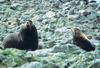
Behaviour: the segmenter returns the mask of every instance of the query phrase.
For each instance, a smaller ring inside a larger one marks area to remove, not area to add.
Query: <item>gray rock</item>
[[[27,54],[28,55],[32,54],[38,56],[44,57],[48,56],[48,54],[53,50],[51,49],[43,49],[39,50],[33,51],[28,51]]]
[[[94,0],[98,3],[100,3],[100,0]]]
[[[33,20],[42,21],[43,20],[42,15],[35,15],[33,18]]]
[[[7,0],[0,0],[0,3],[3,3]]]
[[[55,16],[55,12],[51,11],[49,11],[46,13],[46,17],[50,18]]]
[[[15,3],[11,5],[11,9],[15,10],[15,9],[21,4]]]
[[[89,8],[90,6],[93,10],[94,9],[99,5],[95,2],[90,2],[89,4]]]
[[[52,8],[60,8],[61,6],[60,7],[61,3],[60,1],[55,1],[57,2],[52,3],[51,7],[52,5]]]
[[[73,0],[58,0],[64,3],[72,1]]]
[[[69,15],[68,18],[70,20],[75,20],[79,18],[79,15]]]
[[[72,6],[68,13],[70,15],[76,14],[75,13],[75,9],[77,8],[73,7],[72,9]]]
[[[44,68],[60,68],[58,66],[53,63],[47,63],[49,64],[45,64]]]
[[[63,32],[67,32],[67,28],[65,27],[61,27],[63,28],[59,28],[54,31],[57,32],[61,32],[62,33]]]
[[[98,3],[100,2],[99,0],[98,0],[89,0],[90,4],[91,2]]]
[[[54,46],[52,52],[56,53],[59,52],[64,52],[64,53],[68,52],[69,48],[68,49],[68,45],[64,45],[58,44]]]
[[[21,66],[20,68],[43,68],[43,67],[42,63],[38,62],[30,62],[32,63],[27,63]]]
[[[89,11],[87,11],[83,10],[85,11],[81,14],[83,15],[87,17],[87,16],[91,14]]]
[[[96,59],[94,63],[89,66],[89,68],[100,68],[100,59]]]
[[[91,20],[92,20],[96,18],[96,14],[91,13],[91,14],[86,17]]]
[[[100,4],[99,4],[96,9],[96,10],[100,10]]]

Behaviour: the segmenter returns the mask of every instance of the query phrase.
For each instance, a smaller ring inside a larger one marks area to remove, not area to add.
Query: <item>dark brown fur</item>
[[[6,36],[3,41],[4,48],[16,48],[22,50],[36,50],[38,47],[38,36],[36,27],[33,25],[32,26],[32,21],[30,20],[28,21],[22,25],[20,31],[17,33],[12,33]]]
[[[86,51],[94,51],[95,49],[95,48],[94,44],[91,43],[85,34],[81,32],[78,28],[75,28],[71,29],[73,33],[73,43],[77,46]]]

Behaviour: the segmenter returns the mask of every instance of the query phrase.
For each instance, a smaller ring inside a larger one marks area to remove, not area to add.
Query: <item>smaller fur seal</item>
[[[73,44],[74,44],[84,50],[88,52],[90,51],[94,51],[95,49],[95,45],[89,41],[89,40],[86,35],[79,30],[79,28],[71,28],[71,30],[73,34]]]

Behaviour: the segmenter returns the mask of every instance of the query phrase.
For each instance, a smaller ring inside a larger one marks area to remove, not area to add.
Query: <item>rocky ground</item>
[[[7,35],[8,33],[17,32],[18,32],[21,24],[25,22],[25,21],[29,19],[33,21],[33,24],[37,27],[38,31],[39,39],[39,45],[43,47],[44,48],[39,50],[33,51],[29,51],[27,52],[23,50],[11,49],[0,49],[0,68],[100,68],[100,3],[96,2],[90,3],[87,5],[82,1],[78,0],[0,0],[0,44],[2,47],[2,41],[6,34]],[[96,45],[96,50],[92,52],[86,52],[78,47],[72,44],[72,32],[69,30],[67,29],[70,27],[79,27],[82,31],[83,32],[90,37],[91,37],[90,41]]]

